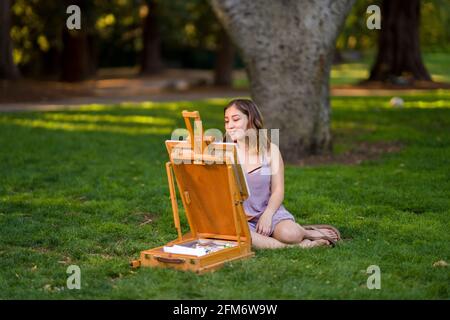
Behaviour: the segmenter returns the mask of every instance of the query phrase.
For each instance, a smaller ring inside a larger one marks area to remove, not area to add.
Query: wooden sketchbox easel
[[[232,143],[214,142],[213,137],[204,137],[199,112],[182,111],[189,135],[188,139],[183,141],[169,140],[165,142],[170,161],[166,163],[166,168],[175,227],[178,234],[178,238],[162,246],[142,251],[139,259],[131,262],[132,267],[159,267],[193,271],[199,273],[215,270],[227,262],[250,257],[254,255],[251,249],[251,237],[242,203],[249,195],[246,179],[238,159],[236,145]],[[175,186],[175,180],[191,232],[183,234],[181,230]],[[194,119],[194,131],[190,120]]]

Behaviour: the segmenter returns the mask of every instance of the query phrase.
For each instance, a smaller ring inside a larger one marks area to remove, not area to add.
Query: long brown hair
[[[256,149],[259,156],[259,150],[263,151],[261,155],[265,156],[267,151],[270,150],[270,145],[271,141],[267,134],[267,131],[262,131],[260,136],[259,131],[260,129],[264,129],[264,123],[262,114],[255,102],[249,99],[235,99],[230,101],[224,109],[224,116],[227,109],[234,106],[240,111],[248,117],[248,129],[256,129],[257,144]],[[231,139],[226,132],[224,139],[224,141],[228,141]]]

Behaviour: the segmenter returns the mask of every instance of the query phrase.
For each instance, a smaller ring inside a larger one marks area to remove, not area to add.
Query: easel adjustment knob
[[[133,268],[139,268],[141,265],[141,261],[139,260],[134,260],[130,262],[130,266]]]

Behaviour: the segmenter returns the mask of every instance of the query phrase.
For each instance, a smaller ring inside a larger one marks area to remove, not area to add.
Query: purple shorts
[[[295,220],[294,216],[290,213],[282,206],[281,206],[272,217],[272,225],[269,237],[273,234],[275,228],[278,223],[284,220],[291,220],[295,222]],[[256,216],[252,219],[253,220],[248,221],[250,231],[256,232],[256,226],[259,219],[260,215]]]

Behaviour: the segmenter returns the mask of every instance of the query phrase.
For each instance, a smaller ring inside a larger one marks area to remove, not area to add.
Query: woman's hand
[[[272,225],[272,217],[273,215],[266,212],[264,212],[259,219],[257,224],[256,227],[256,232],[265,236],[269,236],[270,234],[271,229]]]

